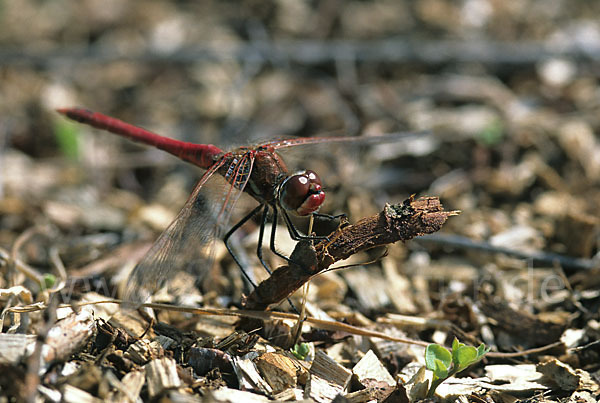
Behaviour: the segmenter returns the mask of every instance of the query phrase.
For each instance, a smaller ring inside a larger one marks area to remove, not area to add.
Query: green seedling
[[[478,132],[477,140],[482,144],[487,147],[492,147],[498,145],[503,139],[505,130],[503,125],[501,121],[497,120],[492,122],[479,133]]]
[[[79,135],[77,126],[63,119],[57,119],[53,129],[56,141],[62,154],[68,158],[74,160],[78,159],[79,151]]]
[[[491,349],[482,343],[478,348],[461,343],[455,338],[452,344],[452,350],[451,352],[442,346],[437,344],[431,344],[427,346],[425,353],[426,368],[434,373],[431,385],[428,391],[428,397],[433,397],[436,389],[442,382],[450,377],[455,375],[483,358],[483,356]]]
[[[300,344],[295,344],[292,350],[291,351],[294,356],[300,360],[305,360],[308,355],[310,351],[310,346],[306,343],[298,343]]]
[[[45,273],[42,278],[43,286],[44,289],[48,289],[52,287],[56,284],[56,278],[53,274],[49,273]]]

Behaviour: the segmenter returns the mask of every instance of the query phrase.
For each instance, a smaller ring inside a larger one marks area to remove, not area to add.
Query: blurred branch
[[[469,238],[457,235],[445,234],[432,234],[418,239],[417,242],[423,244],[433,244],[453,247],[459,249],[465,249],[476,250],[487,253],[498,253],[524,260],[529,260],[535,265],[544,265],[549,266],[557,264],[565,269],[578,270],[590,270],[594,268],[600,267],[600,262],[596,259],[575,258],[554,253],[541,251],[526,251],[497,246],[484,241],[476,241]]]
[[[333,62],[383,62],[404,63],[411,62],[429,64],[457,62],[474,62],[488,64],[502,64],[517,65],[530,64],[551,58],[560,57],[574,59],[578,61],[600,61],[600,44],[594,42],[584,43],[576,39],[558,44],[540,41],[521,42],[475,41],[430,41],[399,37],[393,38],[367,41],[339,40],[324,41],[302,40],[277,41],[259,40],[230,45],[221,43],[217,45],[207,43],[191,47],[180,48],[172,52],[161,52],[150,50],[142,50],[138,52],[120,52],[113,48],[96,46],[90,47],[62,47],[45,52],[28,52],[22,48],[0,48],[0,59],[4,65],[24,63],[42,66],[64,63],[107,63],[126,60],[140,62],[153,62],[187,64],[208,60],[236,60],[244,62],[274,61],[312,65]]]

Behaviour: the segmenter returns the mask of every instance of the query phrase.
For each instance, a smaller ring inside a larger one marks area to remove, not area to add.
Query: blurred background
[[[427,130],[435,134],[424,139],[370,148],[354,159],[342,150],[341,164],[320,172],[328,189],[326,213],[348,213],[352,221],[380,210],[385,202],[398,202],[412,194],[438,196],[447,209],[461,209],[462,214],[449,220],[442,233],[476,241],[490,253],[504,248],[525,253],[516,257],[483,252],[440,239],[426,243],[412,242],[390,249],[390,256],[374,267],[361,267],[331,275],[337,291],[315,295],[324,303],[348,302],[368,313],[386,308],[405,313],[445,312],[451,318],[467,300],[476,299],[482,291],[533,311],[573,309],[561,305],[567,289],[597,290],[594,259],[598,249],[598,216],[600,168],[600,145],[596,133],[600,125],[600,2],[565,0],[515,0],[247,1],[115,1],[109,0],[0,2],[0,246],[9,250],[27,229],[47,224],[55,235],[26,242],[20,251],[21,259],[49,271],[47,244],[58,241],[67,270],[75,278],[109,279],[104,293],[111,294],[116,268],[138,259],[144,253],[128,246],[151,242],[179,211],[202,172],[168,155],[63,119],[53,109],[79,105],[178,139],[227,147],[279,136],[314,136],[338,130],[349,136]],[[529,252],[583,259],[576,265],[548,257],[541,265],[526,257]],[[388,291],[390,272],[405,282]],[[588,308],[596,307],[600,297],[596,293],[584,301]],[[550,290],[542,288],[549,277],[559,284]],[[378,296],[363,295],[362,287],[377,290]],[[253,230],[252,224],[240,236],[240,245]],[[321,160],[313,154],[306,161],[318,167]],[[219,251],[217,259],[229,259]]]

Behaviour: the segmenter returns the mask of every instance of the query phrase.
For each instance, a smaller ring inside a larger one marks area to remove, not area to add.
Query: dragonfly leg
[[[344,217],[347,217],[345,213],[343,213],[336,215],[332,215],[315,212],[313,212],[312,215],[316,217],[319,217],[328,219],[332,220],[336,219],[340,219]]]
[[[268,204],[265,204],[263,211],[259,233],[257,249],[257,256],[259,260],[265,269],[270,275],[272,272],[268,265],[263,258],[262,243],[263,245],[264,232],[268,216],[269,206]],[[272,227],[271,234],[273,234],[274,230],[274,226],[277,224],[274,222]],[[273,238],[273,235],[270,236]]]
[[[271,272],[272,273],[267,263],[263,260],[262,251],[262,246],[264,234],[264,230],[266,223],[268,217],[269,205],[265,205],[262,216],[261,225],[259,232],[259,236],[257,250],[257,255],[261,263],[270,276]],[[291,261],[287,256],[276,250],[275,245],[275,238],[277,223],[277,208],[273,206],[273,221],[271,229],[270,242],[270,248],[273,253],[289,262]],[[299,314],[299,311],[289,297],[286,299],[295,313]]]
[[[277,250],[275,244],[276,235],[276,231],[278,220],[278,212],[276,207],[274,207],[273,210],[273,224],[271,232],[270,241],[270,249],[274,254],[287,261],[287,262],[291,262],[293,263],[291,259],[287,256]]]
[[[262,203],[254,209],[248,214],[238,222],[230,228],[226,234],[224,235],[223,240],[228,251],[237,265],[239,266],[244,276],[251,285],[256,288],[256,285],[244,267],[238,259],[230,245],[229,240],[232,234],[260,211],[263,207]]]
[[[271,228],[270,241],[270,250],[276,255],[288,262],[292,262],[289,257],[277,250],[275,244],[276,232],[278,217],[277,209],[274,206],[273,211],[273,223]],[[266,224],[268,211],[268,205],[263,212],[262,223],[259,233],[258,246],[257,251],[257,255],[261,263],[268,273],[271,274],[272,273],[267,263],[263,261],[262,250],[262,244],[264,236],[264,228]]]
[[[296,241],[303,240],[326,240],[329,239],[325,236],[320,236],[302,235],[295,226],[291,220],[286,210],[282,209],[282,213],[286,223],[289,232],[292,239]]]
[[[237,265],[238,265],[247,281],[256,289],[257,285],[251,278],[244,267],[236,256],[229,243],[229,240],[232,234],[253,217],[263,208],[263,211],[259,233],[259,237],[257,251],[257,255],[261,263],[270,275],[271,271],[262,256],[262,244],[264,236],[264,229],[267,218],[269,206],[267,205],[259,205],[237,223],[224,235],[223,240],[228,251]],[[271,243],[273,247],[272,249],[274,253],[288,261],[290,261],[290,259],[274,249],[274,229],[276,225],[277,214],[275,212],[274,219],[274,225],[271,234]],[[298,310],[289,298],[287,298],[288,302],[297,314]]]
[[[274,254],[290,263],[295,263],[287,256],[281,252],[277,250],[275,244],[276,232],[278,217],[277,209],[274,206],[273,211],[273,223],[271,228],[270,241],[270,249]],[[259,233],[259,245],[257,250],[257,254],[261,262],[269,274],[271,274],[271,271],[267,264],[263,261],[262,256],[262,244],[264,233],[264,226],[266,223],[266,216],[268,212],[268,208],[265,208],[263,215],[263,225]]]

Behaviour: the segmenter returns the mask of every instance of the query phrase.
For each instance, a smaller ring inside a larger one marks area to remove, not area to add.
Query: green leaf
[[[44,289],[47,289],[52,287],[56,282],[56,278],[53,274],[49,273],[45,273],[43,276],[43,285]]]
[[[439,360],[441,364],[443,364],[447,371],[450,366],[452,362],[452,355],[447,349],[440,345],[436,344],[429,344],[426,349],[425,354],[425,360],[427,369],[435,372],[439,365],[435,360]]]
[[[58,119],[54,126],[54,134],[59,148],[64,156],[71,159],[77,159],[79,152],[79,139],[77,126],[63,119]]]
[[[484,343],[482,343],[477,349],[477,360],[481,359],[486,353],[490,351],[491,347],[486,347]]]
[[[456,351],[460,346],[463,343],[460,343],[458,339],[455,337],[452,343],[452,352]]]
[[[456,360],[458,372],[464,369],[473,363],[477,361],[477,350],[475,347],[462,345],[464,346],[459,347],[456,353]]]
[[[485,347],[483,343],[477,348],[460,343],[456,337],[452,343],[452,350],[451,352],[442,346],[435,344],[429,344],[425,351],[425,356],[426,368],[434,372],[430,388],[427,394],[428,397],[433,397],[436,389],[444,380],[462,371],[472,364],[480,360],[490,349]]]
[[[434,362],[435,368],[433,371],[437,378],[444,379],[448,377],[448,367],[439,359],[435,359]]]
[[[457,353],[460,348],[465,346],[465,344],[464,343],[460,343],[458,339],[455,337],[452,344],[452,352],[451,350],[452,356],[452,362],[453,362],[455,366],[457,366],[459,362],[458,358]]]
[[[305,360],[310,351],[309,345],[306,343],[302,343],[294,345],[294,347],[291,351],[294,356],[300,360]]]
[[[486,146],[491,147],[496,145],[500,143],[504,136],[504,128],[502,122],[499,120],[495,120],[492,122],[480,132],[478,138],[479,142]]]

